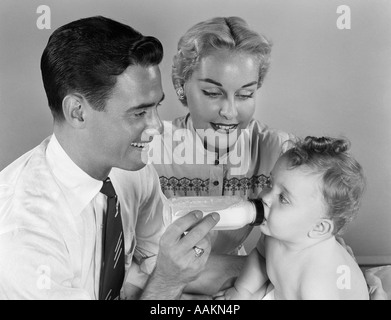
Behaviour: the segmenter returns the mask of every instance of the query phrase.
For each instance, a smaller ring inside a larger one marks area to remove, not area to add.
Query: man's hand
[[[245,263],[247,256],[227,255],[219,255],[212,252],[209,256],[207,263],[204,269],[195,281],[188,283],[184,289],[184,293],[203,295],[213,295],[219,291],[233,286],[236,279],[240,273]]]
[[[161,238],[157,260],[156,267],[149,280],[142,296],[142,299],[178,299],[186,284],[196,279],[204,268],[209,256],[211,249],[210,237],[208,235],[209,231],[216,225],[220,218],[217,213],[212,213],[203,218],[202,211],[193,211],[185,216],[177,220],[169,226]],[[197,257],[194,248],[196,246],[204,251],[202,255]]]

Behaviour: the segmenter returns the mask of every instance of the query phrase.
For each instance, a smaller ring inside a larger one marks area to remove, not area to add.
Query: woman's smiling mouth
[[[216,131],[224,133],[230,133],[235,130],[238,126],[238,124],[228,124],[214,123],[210,123],[213,129]]]

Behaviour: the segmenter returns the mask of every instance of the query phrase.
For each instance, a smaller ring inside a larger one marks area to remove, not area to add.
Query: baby
[[[265,300],[278,299],[329,299],[348,300],[369,299],[366,282],[362,272],[352,256],[340,245],[335,236],[340,234],[357,213],[365,184],[362,168],[347,152],[349,148],[348,141],[340,139],[308,137],[298,142],[278,159],[270,175],[270,184],[262,195],[265,209],[265,217],[261,227],[262,235],[255,249],[251,253],[241,274],[236,281],[233,287],[218,293],[215,299],[261,299]]]

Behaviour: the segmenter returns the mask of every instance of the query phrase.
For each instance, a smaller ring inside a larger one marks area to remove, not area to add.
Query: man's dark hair
[[[144,35],[129,26],[101,16],[97,16],[78,20],[65,25],[55,30],[50,37],[41,59],[41,72],[49,106],[55,120],[63,121],[62,101],[68,93],[81,93],[96,110],[104,110],[107,99],[109,98],[116,83],[116,77],[122,73],[128,66],[137,65],[145,67],[157,65],[161,62],[163,55],[162,43],[156,38]]]

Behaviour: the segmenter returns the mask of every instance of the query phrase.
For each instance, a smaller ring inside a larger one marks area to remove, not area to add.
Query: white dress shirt
[[[106,196],[99,192],[103,182],[90,177],[71,160],[53,135],[11,164],[0,173],[0,299],[98,299],[102,236],[102,220],[106,207]],[[136,247],[139,256],[154,259],[157,253],[159,240],[163,231],[161,193],[156,172],[150,165],[140,170],[133,172],[114,168],[109,175],[120,201],[125,243],[125,281],[135,283],[147,281],[144,275],[135,266],[133,272],[129,272]],[[143,259],[139,265],[147,263],[149,259]],[[121,297],[126,298],[122,290]],[[139,234],[139,239],[134,235]]]

